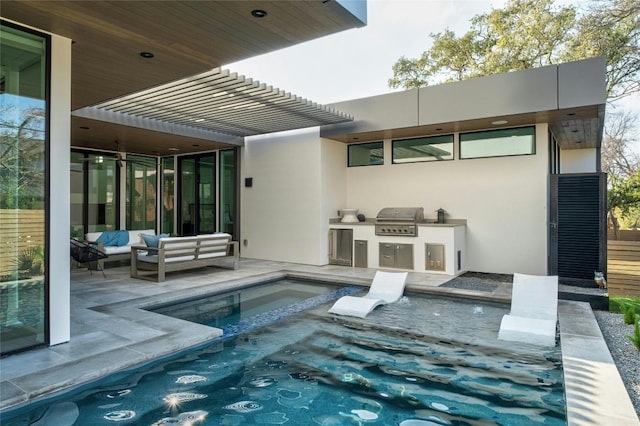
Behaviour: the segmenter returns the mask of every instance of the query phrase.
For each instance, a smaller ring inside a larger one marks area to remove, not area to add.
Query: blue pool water
[[[399,425],[403,426],[450,425],[566,425],[566,419],[561,360],[559,347],[545,348],[496,340],[500,319],[508,310],[506,305],[410,295],[397,303],[380,307],[363,320],[326,314],[331,301],[287,316],[272,324],[216,341],[204,349],[103,381],[95,386],[2,419],[2,425],[256,425],[260,424],[315,425]]]

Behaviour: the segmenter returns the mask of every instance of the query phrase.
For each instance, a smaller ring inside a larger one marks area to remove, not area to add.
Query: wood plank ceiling
[[[21,1],[3,0],[0,12],[3,18],[66,37],[72,39],[72,110],[78,109],[240,60],[348,29],[366,25],[336,1],[280,1],[276,0],[214,1],[207,0],[195,1]],[[124,137],[123,145],[137,146],[140,153],[151,153],[151,148],[157,148],[157,139],[165,137],[142,129],[123,129],[117,125],[110,126],[75,116],[72,120],[72,145],[94,148],[112,148],[117,137]],[[202,150],[193,138],[175,137],[173,146],[189,151]],[[259,18],[253,16],[252,11],[260,9],[266,12],[266,16]],[[141,57],[140,52],[151,52],[154,57],[149,59]],[[207,148],[214,149],[214,143],[210,143]]]

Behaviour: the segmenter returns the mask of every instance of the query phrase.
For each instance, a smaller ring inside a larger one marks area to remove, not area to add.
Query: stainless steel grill
[[[424,218],[424,213],[423,208],[419,207],[406,208],[383,208],[376,217],[375,234],[385,236],[407,236],[416,237],[418,234],[418,223],[423,222]]]

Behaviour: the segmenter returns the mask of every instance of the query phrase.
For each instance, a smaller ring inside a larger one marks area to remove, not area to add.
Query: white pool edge
[[[567,425],[572,426],[614,425],[621,426],[640,426],[640,421],[602,334],[589,303],[560,300],[558,306],[561,350],[564,374],[567,412]]]

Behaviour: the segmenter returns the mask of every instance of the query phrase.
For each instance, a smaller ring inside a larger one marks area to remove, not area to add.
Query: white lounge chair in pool
[[[353,316],[363,318],[367,316],[375,307],[386,304],[398,301],[403,295],[407,276],[407,272],[399,273],[377,271],[367,294],[361,297],[351,296],[344,296],[337,300],[328,312],[340,315]]]
[[[557,317],[558,293],[558,276],[535,276],[516,273],[513,279],[511,309],[510,313],[503,316],[500,327],[498,338],[503,340],[518,341],[547,346],[555,346]]]

